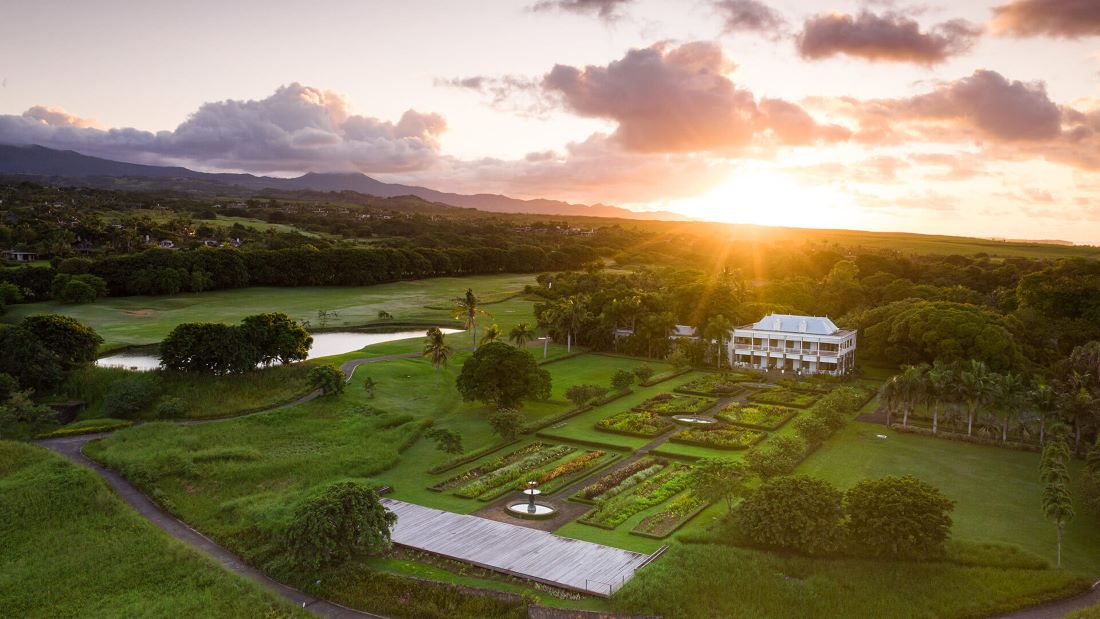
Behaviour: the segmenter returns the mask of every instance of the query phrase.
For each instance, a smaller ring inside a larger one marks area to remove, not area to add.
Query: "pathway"
[[[425,551],[499,572],[559,587],[607,597],[619,589],[640,568],[656,556],[633,552],[599,544],[559,536],[546,532],[469,515],[463,515],[385,498],[382,503],[399,517],[391,533],[394,543]]]
[[[1037,606],[1023,609],[1007,614],[998,616],[993,619],[1060,619],[1071,612],[1096,605],[1100,605],[1100,580],[1092,584],[1091,590],[1079,596],[1051,602]]]
[[[82,452],[83,445],[105,434],[68,437],[38,441],[38,444],[79,464],[89,467],[99,474],[118,495],[142,516],[173,537],[217,562],[230,571],[256,582],[277,595],[319,617],[335,619],[386,619],[382,616],[348,608],[307,594],[271,579],[227,550],[176,518],[164,512],[140,491],[120,476],[86,457]]]

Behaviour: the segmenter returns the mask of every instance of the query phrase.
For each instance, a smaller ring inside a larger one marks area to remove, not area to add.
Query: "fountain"
[[[507,505],[507,511],[514,516],[527,519],[543,519],[553,517],[558,512],[555,508],[545,503],[536,502],[536,497],[542,493],[537,488],[537,481],[528,481],[522,493],[527,495],[527,502],[521,502],[511,503]]]
[[[694,415],[677,415],[672,418],[673,420],[679,423],[691,425],[708,425],[717,423],[717,420],[711,418]]]

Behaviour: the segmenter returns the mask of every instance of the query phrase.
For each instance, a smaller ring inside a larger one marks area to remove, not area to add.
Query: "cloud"
[[[521,116],[544,117],[557,107],[556,103],[548,99],[542,88],[541,79],[518,75],[507,75],[496,77],[479,75],[459,78],[437,78],[434,83],[439,86],[470,90],[480,93],[487,104],[495,109],[515,113]]]
[[[594,133],[585,140],[569,143],[561,153],[552,151],[531,153],[519,160],[481,159],[472,161],[449,160],[447,169],[432,173],[432,186],[465,193],[496,192],[527,198],[545,197],[590,203],[635,204],[699,195],[717,186],[729,176],[729,166],[704,154],[688,153],[644,153],[625,151],[618,142],[606,134]]]
[[[767,135],[776,135],[781,143],[804,144],[820,139],[844,139],[847,135],[837,127],[821,127],[797,105],[775,99],[759,107],[752,92],[739,87],[725,75],[737,67],[716,43],[697,41],[673,47],[666,43],[628,51],[624,57],[602,66],[591,65],[581,68],[557,64],[544,78],[541,85],[546,92],[558,96],[565,109],[579,116],[611,120],[618,124],[610,138],[626,150],[636,152],[709,152],[725,155],[739,154]]]
[[[277,89],[273,95],[261,100],[229,100],[205,103],[173,131],[148,132],[129,128],[102,129],[59,110],[35,106],[21,116],[0,115],[0,142],[38,144],[50,147],[72,149],[89,154],[144,163],[183,163],[205,168],[246,170],[255,172],[330,171],[394,172],[422,169],[432,165],[439,157],[438,137],[447,129],[443,116],[407,110],[396,123],[350,113],[346,99],[335,93],[294,83]]]
[[[798,51],[803,58],[815,60],[843,54],[872,61],[909,62],[926,65],[941,63],[972,48],[981,33],[981,28],[965,20],[951,20],[935,26],[924,33],[916,21],[895,13],[879,15],[864,10],[856,17],[840,13],[820,14],[807,19],[798,38]]]
[[[1092,36],[1100,36],[1100,4],[1094,0],[1010,0],[1008,3],[995,7],[993,13],[992,28],[998,34],[1024,37],[1045,35],[1054,37],[1073,38]]]
[[[593,14],[606,21],[613,21],[621,17],[620,9],[634,0],[540,0],[529,8],[534,11],[560,10],[580,14]]]
[[[22,117],[53,127],[98,128],[104,127],[98,120],[81,118],[70,114],[61,108],[35,105],[23,113]]]
[[[763,3],[756,0],[717,0],[713,3],[715,9],[723,19],[723,31],[727,33],[746,31],[760,33],[773,39],[778,38],[786,31],[788,25],[786,20],[775,10]]]

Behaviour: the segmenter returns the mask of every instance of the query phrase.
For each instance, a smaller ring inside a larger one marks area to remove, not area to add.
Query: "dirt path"
[[[1008,614],[998,616],[992,619],[1060,619],[1073,611],[1100,604],[1100,581],[1096,581],[1089,592],[1075,597],[1056,601],[1029,608],[1022,609]]]

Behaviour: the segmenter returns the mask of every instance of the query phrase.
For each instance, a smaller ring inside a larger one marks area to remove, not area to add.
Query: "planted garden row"
[[[690,466],[676,463],[670,463],[666,460],[663,465],[654,460],[655,466],[650,466],[636,472],[617,483],[606,488],[594,498],[596,507],[585,515],[579,522],[605,529],[613,529],[641,511],[660,504],[687,489]]]
[[[761,391],[753,394],[749,396],[749,400],[754,402],[801,408],[807,408],[811,406],[821,398],[819,394],[780,388],[774,388]]]
[[[777,430],[797,414],[797,410],[790,408],[765,404],[749,404],[734,402],[728,404],[715,415],[720,420],[732,424],[751,428],[772,431]]]
[[[544,492],[550,493],[619,457],[619,454],[611,454],[603,450],[582,450],[574,447],[536,442],[485,463],[437,484],[430,489],[437,491],[451,491],[456,496],[487,501],[519,488],[519,484],[532,479],[538,481]]]
[[[648,399],[633,409],[637,411],[647,411],[663,416],[686,415],[692,415],[702,412],[714,405],[715,401],[709,398],[692,395],[677,395],[669,393],[662,393]]]
[[[716,425],[701,427],[687,428],[677,433],[670,438],[670,442],[695,445],[723,450],[740,450],[748,448],[767,437],[765,432],[732,425]]]
[[[754,376],[746,373],[736,372],[729,373],[709,373],[678,387],[675,391],[687,394],[710,396],[730,396],[742,391],[743,387],[737,384],[754,380]]]

